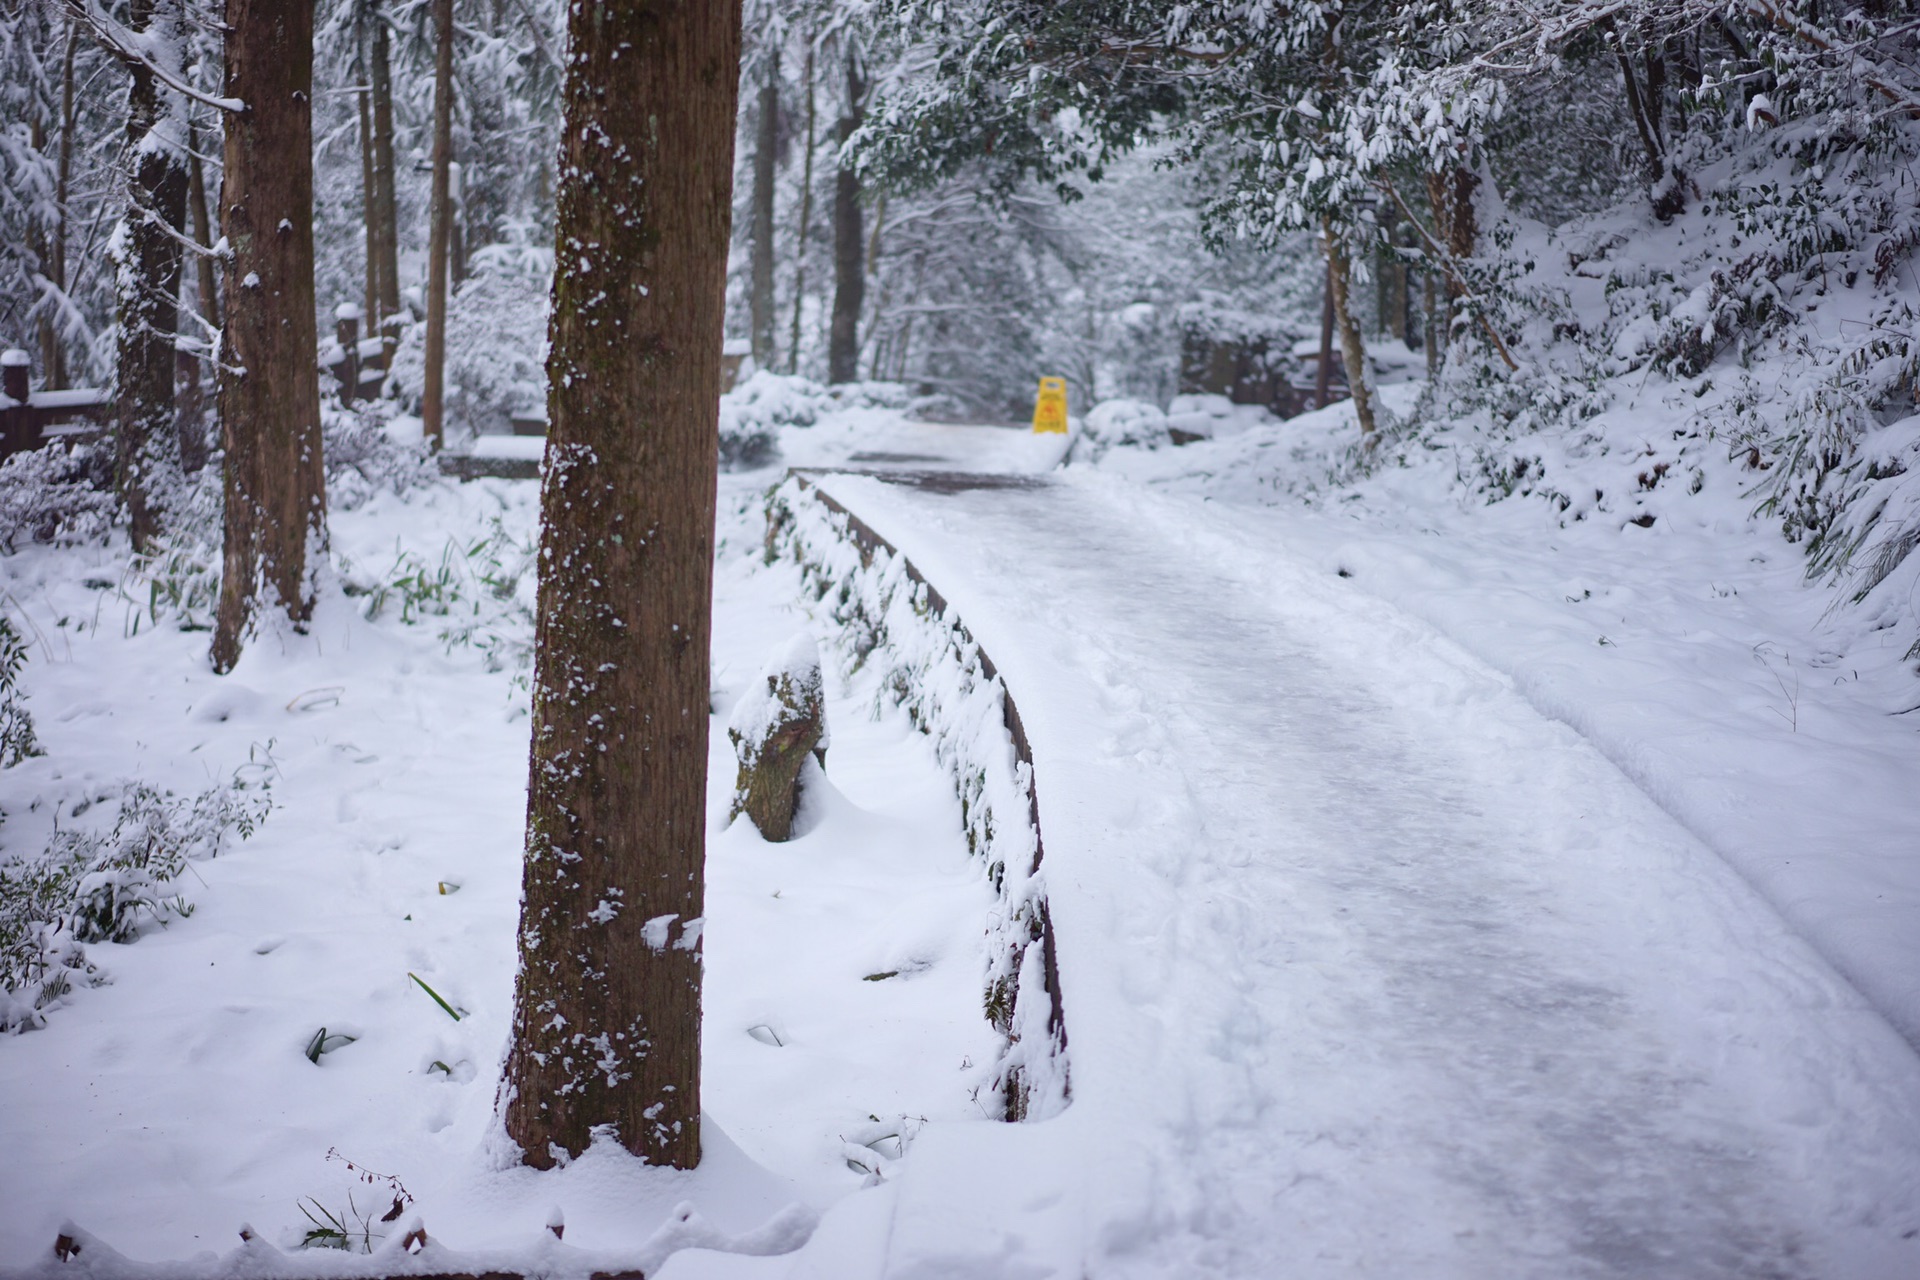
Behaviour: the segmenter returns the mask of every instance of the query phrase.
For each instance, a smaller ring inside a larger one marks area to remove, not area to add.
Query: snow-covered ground
[[[466,1249],[527,1247],[558,1205],[572,1245],[635,1248],[684,1200],[725,1234],[752,1231],[795,1204],[819,1226],[796,1252],[764,1258],[685,1248],[661,1276],[1808,1276],[1897,1280],[1920,1272],[1920,766],[1897,700],[1913,683],[1858,635],[1838,644],[1792,548],[1746,521],[1730,495],[1667,496],[1651,529],[1598,520],[1558,528],[1527,503],[1469,507],[1433,468],[1388,469],[1311,510],[1279,499],[1273,481],[1300,443],[1343,430],[1340,412],[1177,449],[1123,449],[1055,471],[1064,442],[999,429],[925,426],[869,406],[780,433],[793,466],[1048,473],[1037,487],[970,490],[831,475],[818,482],[914,560],[988,649],[1018,700],[1036,761],[1074,1094],[1062,1115],[1030,1125],[988,1123],[977,1098],[996,1039],[979,1014],[989,890],[966,852],[958,806],[928,744],[859,677],[830,691],[832,793],[812,831],[783,847],[721,824],[733,770],[723,730],[715,732],[706,1026],[707,1163],[693,1175],[652,1172],[602,1148],[550,1175],[501,1167],[490,1116],[509,1003],[526,737],[509,616],[487,618],[507,669],[488,672],[480,641],[444,645],[447,617],[365,619],[368,597],[331,598],[310,638],[265,641],[226,679],[205,673],[203,634],[128,628],[119,552],[28,550],[3,562],[14,613],[33,625],[25,684],[47,754],[0,774],[1,849],[26,848],[119,777],[193,790],[248,764],[270,779],[276,810],[256,835],[188,877],[194,915],[95,954],[115,979],[51,1009],[44,1030],[0,1040],[0,1260],[39,1257],[68,1217],[137,1258],[229,1250],[242,1221],[285,1244],[360,1183],[329,1151],[403,1181],[434,1237]],[[725,479],[716,611],[715,722],[797,629],[827,630],[787,565],[762,566],[757,496],[776,471]],[[402,546],[427,563],[496,529],[490,557],[532,537],[534,485],[492,481],[377,501],[334,520],[336,548],[374,577]],[[302,1052],[319,1026],[357,1037],[310,1063]],[[410,974],[468,1015],[450,1019]]]

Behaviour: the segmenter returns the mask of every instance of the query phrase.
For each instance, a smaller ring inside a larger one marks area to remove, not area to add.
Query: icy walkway
[[[919,1276],[1821,1276],[1860,1280],[1920,1276],[1920,1059],[1729,870],[1568,728],[1540,717],[1504,680],[1422,625],[1193,503],[1071,474],[1039,488],[935,492],[853,475],[821,483],[916,562],[989,649],[1022,706],[1036,761],[1076,1097],[1060,1119],[1028,1126],[930,1126],[893,1185],[842,1203],[792,1266],[796,1274]]]

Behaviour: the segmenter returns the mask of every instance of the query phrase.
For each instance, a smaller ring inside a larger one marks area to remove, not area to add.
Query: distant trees
[[[646,1161],[689,1168],[699,1160],[699,1047],[711,587],[720,382],[740,36],[738,0],[676,0],[658,6],[575,4],[571,8],[552,324],[528,814],[512,1038],[500,1102],[507,1131],[536,1168],[584,1150],[602,1127]]]

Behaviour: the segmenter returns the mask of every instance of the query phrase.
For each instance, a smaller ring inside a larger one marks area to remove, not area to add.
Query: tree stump
[[[801,635],[735,706],[728,732],[740,764],[730,818],[746,815],[766,840],[777,843],[790,840],[800,799],[802,770],[810,753],[823,765],[828,741],[823,708],[822,678],[817,644],[810,635]]]

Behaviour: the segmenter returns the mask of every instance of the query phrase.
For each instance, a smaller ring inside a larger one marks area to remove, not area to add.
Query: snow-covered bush
[[[10,620],[0,615],[0,768],[10,767],[31,756],[40,754],[33,722],[24,704],[24,696],[18,687],[18,675],[27,658],[27,648]]]
[[[243,840],[252,835],[271,807],[266,783],[236,779],[185,798],[138,781],[73,807],[74,818],[105,804],[116,812],[110,829],[58,829],[38,856],[8,856],[0,868],[0,1030],[24,1031],[44,1024],[43,1010],[78,984],[95,982],[99,973],[84,949],[86,943],[133,941],[146,921],[163,922],[192,912],[176,883],[190,862],[217,856],[231,832]]]
[[[340,511],[354,510],[382,491],[404,496],[407,492],[437,482],[440,472],[423,443],[403,443],[394,439],[387,428],[398,409],[390,400],[358,403],[351,409],[324,408],[322,415],[323,452],[329,508]]]
[[[760,370],[720,398],[720,459],[723,470],[748,470],[770,465],[779,459],[778,434],[784,428],[813,426],[823,414],[849,409],[869,408],[906,409],[913,401],[903,386],[888,382],[860,382],[826,386],[803,377]]]
[[[57,444],[14,454],[0,464],[0,549],[10,552],[31,543],[70,545],[97,540],[110,528],[119,508],[112,486],[113,455],[110,446]]]
[[[344,594],[365,599],[364,614],[370,621],[389,615],[410,626],[431,618],[440,620],[439,637],[449,650],[466,647],[480,653],[489,671],[524,671],[532,659],[537,545],[512,534],[496,516],[486,534],[470,540],[447,540],[436,557],[428,557],[406,548],[396,548],[394,561],[384,572],[370,575],[344,559],[338,565]]]
[[[1082,419],[1079,438],[1072,452],[1076,460],[1096,461],[1111,449],[1120,447],[1150,449],[1162,447],[1170,442],[1166,414],[1153,404],[1133,399],[1112,399],[1099,403]]]
[[[447,424],[477,434],[508,432],[512,416],[541,412],[547,399],[545,366],[550,300],[548,278],[483,257],[448,301],[446,326],[445,405]],[[395,351],[388,381],[388,394],[411,412],[419,409],[425,374],[425,323],[410,326]]]

